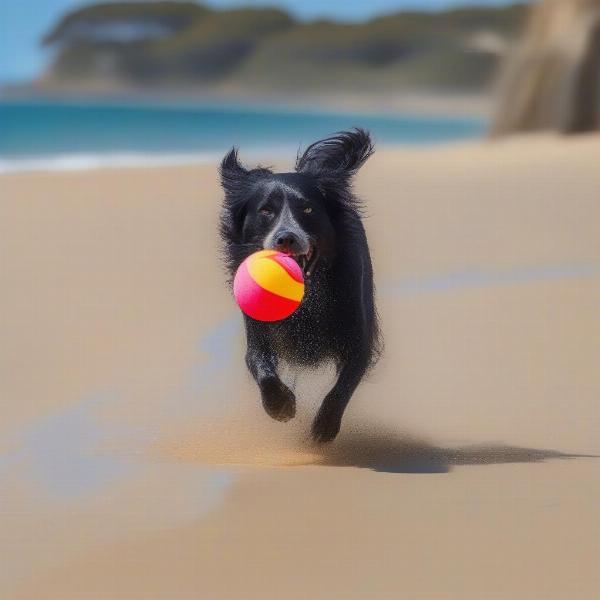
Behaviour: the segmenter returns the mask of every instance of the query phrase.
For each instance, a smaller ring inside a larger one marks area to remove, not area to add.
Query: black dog
[[[374,151],[368,132],[358,129],[313,143],[297,160],[295,173],[274,173],[268,168],[245,169],[240,163],[235,148],[223,159],[220,170],[225,196],[221,218],[221,229],[227,267],[231,276],[246,257],[259,249],[268,248],[278,249],[293,256],[304,271],[306,288],[303,301],[297,311],[285,320],[271,323],[257,321],[245,316],[247,343],[246,363],[260,389],[265,410],[274,419],[286,421],[295,416],[295,394],[278,378],[277,367],[279,358],[299,366],[313,366],[328,359],[336,361],[338,380],[325,398],[312,426],[313,438],[320,442],[332,441],[339,432],[344,411],[354,391],[367,371],[376,361],[380,352],[380,339],[375,306],[372,266],[365,231],[360,218],[359,202],[351,190],[352,177]]]

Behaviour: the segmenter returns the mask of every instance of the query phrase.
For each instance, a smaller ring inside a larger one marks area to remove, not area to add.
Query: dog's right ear
[[[249,171],[243,167],[239,161],[237,148],[233,147],[225,156],[222,161],[220,167],[220,176],[221,184],[227,194],[232,194],[244,187]]]

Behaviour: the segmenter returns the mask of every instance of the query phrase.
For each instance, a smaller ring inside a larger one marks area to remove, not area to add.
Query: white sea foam
[[[44,157],[0,158],[0,174],[7,173],[38,171],[81,171],[114,168],[149,167],[182,165],[191,164],[204,164],[218,161],[222,157],[215,153],[146,154],[141,153],[109,153],[105,154],[62,154]]]
[[[229,148],[216,151],[202,151],[182,153],[173,152],[166,153],[120,152],[90,153],[67,153],[44,156],[32,156],[13,158],[0,157],[0,174],[8,173],[37,171],[50,172],[66,172],[121,168],[136,168],[203,164],[218,163]],[[253,162],[269,161],[278,156],[287,155],[293,157],[298,150],[296,146],[283,144],[266,146],[258,146],[249,144],[244,150],[244,157]]]

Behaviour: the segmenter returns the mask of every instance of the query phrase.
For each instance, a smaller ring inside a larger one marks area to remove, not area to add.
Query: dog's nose
[[[298,237],[293,233],[289,231],[279,231],[275,236],[275,245],[278,250],[285,252],[298,252],[300,249],[300,242]]]

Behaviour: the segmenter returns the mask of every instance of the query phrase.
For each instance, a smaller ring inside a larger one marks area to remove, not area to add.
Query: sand
[[[296,599],[593,599],[600,593],[600,369],[600,137],[568,139],[537,137],[419,149],[380,149],[358,178],[357,189],[366,201],[386,350],[384,358],[353,399],[337,442],[317,449],[308,441],[309,422],[331,376],[326,372],[298,378],[299,418],[287,424],[272,422],[261,410],[255,388],[244,370],[240,317],[226,289],[217,256],[216,222],[220,195],[214,165],[56,173],[23,173],[0,176],[0,556],[0,598],[80,600]]]

